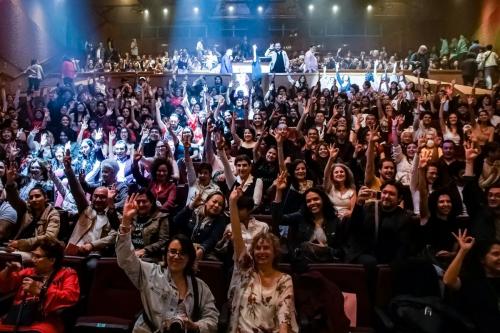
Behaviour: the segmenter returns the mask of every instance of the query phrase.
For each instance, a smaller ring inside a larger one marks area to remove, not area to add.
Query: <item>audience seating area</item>
[[[142,307],[140,294],[117,263],[116,258],[103,258],[98,259],[90,281],[90,286],[82,282],[80,302],[74,307],[64,313],[69,332],[127,332],[131,330],[136,319],[140,315]],[[373,305],[382,306],[387,303],[391,296],[391,271],[389,267],[381,265],[378,269],[376,297],[372,302],[370,297],[365,268],[361,265],[339,264],[312,264],[309,269],[318,271],[339,287],[341,291],[356,294],[357,302],[357,327],[352,328],[352,332],[373,332]],[[198,277],[205,281],[212,291],[216,300],[216,305],[220,309],[227,299],[227,294],[229,278],[224,270],[222,263],[211,261],[200,261]],[[76,270],[81,282],[89,280],[89,272],[87,268],[87,258],[66,256],[63,264]],[[280,269],[285,272],[293,274],[290,264],[281,264]],[[6,262],[0,262],[0,269]]]

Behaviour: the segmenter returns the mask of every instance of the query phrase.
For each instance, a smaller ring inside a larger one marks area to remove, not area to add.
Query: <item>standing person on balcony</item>
[[[284,73],[288,72],[290,62],[288,57],[286,51],[282,50],[281,43],[270,44],[270,47],[266,50],[265,55],[267,57],[271,57],[270,68],[270,73]]]
[[[64,55],[61,69],[61,73],[64,85],[71,87],[74,91],[74,78],[75,80],[77,74],[77,70],[75,65],[73,61],[68,57]]]
[[[32,59],[31,62],[30,66],[23,72],[28,75],[28,88],[27,93],[30,94],[35,91],[39,91],[40,84],[44,77],[44,74],[43,67],[39,64],[37,59]]]

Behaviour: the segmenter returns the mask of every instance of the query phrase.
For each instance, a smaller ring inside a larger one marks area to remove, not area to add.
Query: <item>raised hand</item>
[[[331,144],[328,149],[329,151],[329,155],[331,159],[335,160],[337,157],[339,152],[339,148],[337,148],[336,149],[335,144]]]
[[[479,153],[479,149],[473,147],[473,145],[471,142],[465,141],[464,143],[465,157],[466,161],[472,162],[473,161],[478,157]]]
[[[108,135],[109,139],[109,142],[114,142],[114,141],[116,138],[116,131],[112,130],[113,131],[109,131]]]
[[[197,192],[196,192],[192,200],[191,207],[193,209],[194,209],[203,204],[203,201],[202,196],[203,192],[201,191]]]
[[[97,131],[94,132],[93,135],[95,141],[101,141],[103,137],[103,132],[102,128],[98,128]]]
[[[428,150],[425,151],[424,150],[421,156],[420,155],[419,164],[419,168],[423,169],[424,168],[426,167],[428,163],[431,159],[432,155],[432,151]]]
[[[116,184],[113,184],[108,190],[108,206],[110,207],[114,207],[115,201],[115,200],[117,193]]]
[[[138,163],[143,157],[142,149],[138,149],[138,150],[134,152],[133,159],[134,163]]]
[[[472,248],[475,242],[475,238],[470,236],[467,236],[467,229],[464,229],[463,233],[461,229],[458,230],[458,235],[452,232],[453,237],[454,236],[458,243],[460,250],[466,253]]]
[[[369,127],[369,138],[370,142],[375,142],[379,141],[380,137],[378,132],[379,128],[378,126],[372,125],[370,126]]]
[[[65,155],[63,159],[63,163],[65,168],[67,169],[71,169],[72,159],[71,160],[71,155],[69,150],[66,150],[65,153]]]
[[[357,197],[357,203],[360,204],[364,204],[365,202],[366,201],[372,198],[372,195],[373,191],[369,188],[366,186],[362,186],[359,191]]]
[[[236,204],[236,203],[243,195],[243,191],[241,187],[242,186],[238,186],[234,188],[229,197],[229,202],[232,203]]]
[[[122,225],[128,227],[131,225],[133,218],[137,215],[138,211],[138,207],[136,201],[137,193],[135,193],[127,197],[123,210],[123,215]]]
[[[287,185],[287,172],[285,171],[281,171],[278,176],[274,183],[275,186],[277,191],[283,191],[286,189]]]

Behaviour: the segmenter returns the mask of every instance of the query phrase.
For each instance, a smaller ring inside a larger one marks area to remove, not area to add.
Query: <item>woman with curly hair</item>
[[[134,153],[134,161],[132,165],[132,172],[137,184],[150,190],[154,195],[157,201],[157,206],[164,211],[168,211],[175,207],[176,190],[176,186],[172,179],[173,170],[171,164],[167,159],[161,158],[155,158],[152,163],[150,169],[150,174],[148,178],[141,174],[139,167],[139,162],[142,158],[142,154],[139,152]]]

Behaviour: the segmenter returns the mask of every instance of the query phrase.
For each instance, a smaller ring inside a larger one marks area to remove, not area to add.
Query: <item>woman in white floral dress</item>
[[[233,333],[298,333],[298,326],[296,321],[293,288],[292,280],[290,276],[281,272],[276,269],[279,256],[279,241],[276,236],[268,232],[262,232],[254,237],[250,251],[247,252],[242,236],[237,205],[238,200],[242,195],[241,187],[235,187],[230,196],[230,212],[235,258],[235,266],[229,291],[229,295],[231,302],[231,316],[228,332]]]

